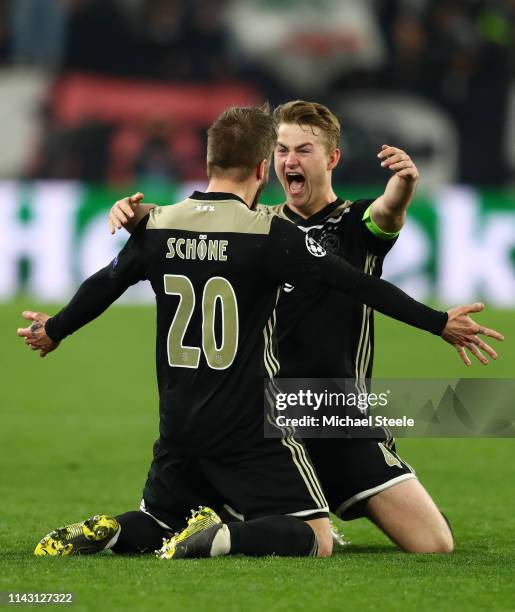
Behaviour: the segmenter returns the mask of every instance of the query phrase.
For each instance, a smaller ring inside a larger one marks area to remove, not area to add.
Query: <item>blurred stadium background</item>
[[[105,232],[105,211],[116,198],[138,187],[148,198],[164,204],[204,184],[205,127],[229,104],[253,104],[267,99],[273,104],[296,98],[313,99],[327,104],[341,117],[343,158],[334,178],[341,196],[378,195],[387,178],[377,162],[376,151],[385,142],[404,148],[415,158],[421,173],[419,192],[407,226],[386,265],[387,276],[421,299],[435,299],[445,304],[482,298],[492,306],[515,307],[515,87],[513,83],[515,2],[511,0],[237,0],[0,0],[0,122],[3,146],[0,161],[0,298],[3,302],[23,291],[51,301],[65,299],[78,281],[109,260],[121,244]],[[281,201],[281,191],[273,182],[264,201]]]
[[[181,568],[172,587],[165,577],[167,570],[139,560],[134,567],[119,559],[109,568],[91,559],[62,568],[35,569],[29,556],[37,538],[56,525],[98,511],[119,512],[136,504],[156,430],[152,310],[145,305],[114,309],[41,364],[14,335],[23,308],[46,308],[51,313],[71,295],[80,281],[113,258],[127,236],[110,237],[105,217],[114,200],[140,189],[149,201],[165,204],[204,186],[205,127],[227,106],[302,98],[326,103],[341,119],[343,158],[335,178],[336,192],[349,199],[380,194],[387,179],[375,156],[383,142],[409,151],[422,173],[419,190],[398,244],[387,259],[385,275],[417,298],[446,306],[481,299],[491,308],[482,320],[507,333],[499,362],[486,370],[467,370],[469,376],[513,377],[515,318],[515,0],[0,0],[0,289],[2,447],[2,492],[4,518],[0,520],[1,547],[13,568],[0,577],[0,588],[75,590],[83,600],[78,609],[92,608],[91,590],[113,607],[162,608],[165,589],[172,589],[178,609],[334,609],[344,587],[347,601],[368,609],[363,598],[374,579],[381,580],[381,604],[447,608],[454,595],[464,608],[512,608],[514,592],[508,573],[515,560],[506,545],[515,534],[509,483],[513,481],[512,440],[408,441],[400,448],[456,525],[458,550],[452,560],[416,560],[394,555],[381,535],[361,522],[345,526],[351,540],[364,546],[323,566],[282,563],[278,582],[273,565],[220,562],[204,589],[198,589],[196,565]],[[456,377],[464,374],[456,355],[431,338],[379,318],[376,376]],[[136,287],[122,300],[145,304],[152,299],[146,287]],[[273,180],[263,199],[270,203],[282,201],[280,186]],[[231,580],[232,605],[217,578]],[[263,582],[246,582],[248,573],[259,570]],[[152,598],[142,588],[145,577],[153,580]],[[304,607],[291,605],[302,585]],[[297,582],[301,572],[311,572],[309,584]],[[108,587],[115,579],[123,585],[123,591]]]

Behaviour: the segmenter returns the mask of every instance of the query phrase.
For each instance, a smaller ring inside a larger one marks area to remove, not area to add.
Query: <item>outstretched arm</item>
[[[414,195],[419,175],[417,168],[410,156],[403,150],[383,144],[378,156],[381,161],[381,166],[395,172],[388,182],[384,193],[373,202],[370,211],[370,216],[372,220],[379,229],[388,234],[395,234],[401,230],[405,222],[407,209]]]
[[[469,315],[484,310],[484,304],[478,303],[456,307],[446,313],[437,311],[413,299],[396,286],[382,279],[365,274],[335,256],[320,276],[333,286],[348,293],[356,299],[391,317],[439,336],[457,349],[462,360],[467,366],[472,365],[464,349],[468,349],[484,365],[488,365],[488,359],[481,353],[482,349],[493,359],[497,358],[496,351],[479,338],[478,333],[500,341],[504,340],[502,334],[492,329],[477,324]]]
[[[481,304],[463,306],[444,312],[435,310],[413,299],[397,287],[386,281],[362,272],[338,257],[325,252],[323,248],[308,235],[303,233],[294,226],[280,219],[273,219],[270,234],[270,249],[268,253],[268,269],[272,276],[282,282],[286,281],[299,288],[309,290],[315,287],[330,287],[344,292],[361,302],[392,318],[440,336],[446,341],[455,346],[464,362],[470,365],[464,349],[468,347],[479,360],[486,364],[488,359],[481,354],[480,349],[488,353],[492,358],[497,358],[494,350],[477,337],[479,333],[502,341],[503,337],[499,332],[479,325],[467,315],[473,312],[478,312],[485,307]]]

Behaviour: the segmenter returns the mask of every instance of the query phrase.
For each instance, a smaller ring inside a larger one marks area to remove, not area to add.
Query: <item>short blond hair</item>
[[[340,146],[340,123],[337,117],[324,105],[314,102],[309,102],[301,100],[294,100],[278,106],[274,111],[273,115],[277,125],[284,123],[303,125],[307,126],[320,128],[323,134],[328,152],[331,152]]]

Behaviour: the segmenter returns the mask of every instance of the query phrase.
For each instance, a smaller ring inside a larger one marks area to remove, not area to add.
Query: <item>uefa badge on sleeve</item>
[[[312,238],[306,233],[305,242],[306,240],[306,246],[308,250],[313,256],[318,257],[322,257],[326,255],[326,250]]]

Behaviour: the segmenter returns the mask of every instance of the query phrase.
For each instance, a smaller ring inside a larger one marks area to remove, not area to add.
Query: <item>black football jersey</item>
[[[278,305],[278,326],[279,354],[281,361],[281,377],[327,377],[350,378],[362,380],[370,377],[372,373],[374,346],[374,323],[372,309],[341,292],[327,287],[304,290],[287,283]],[[343,259],[359,270],[377,277],[381,276],[384,258],[396,240],[376,237],[366,226],[362,216],[374,200],[344,201],[338,199],[308,219],[303,219],[285,205],[271,208],[279,215],[293,222],[304,232],[313,238],[327,251]]]
[[[279,371],[278,357],[273,345],[277,303],[281,286],[286,282],[308,295],[315,295],[323,286],[331,286],[367,302],[386,313],[439,335],[448,316],[421,305],[388,283],[362,273],[325,249],[308,235],[278,216],[250,210],[242,200],[233,194],[195,192],[191,197],[175,205],[155,208],[140,224],[117,257],[105,268],[86,280],[69,304],[46,324],[47,333],[53,340],[60,340],[100,314],[132,284],[147,278],[155,292],[157,309],[156,362],[160,402],[160,444],[187,452],[220,453],[248,447],[255,440],[263,437],[263,380],[276,376]]]

